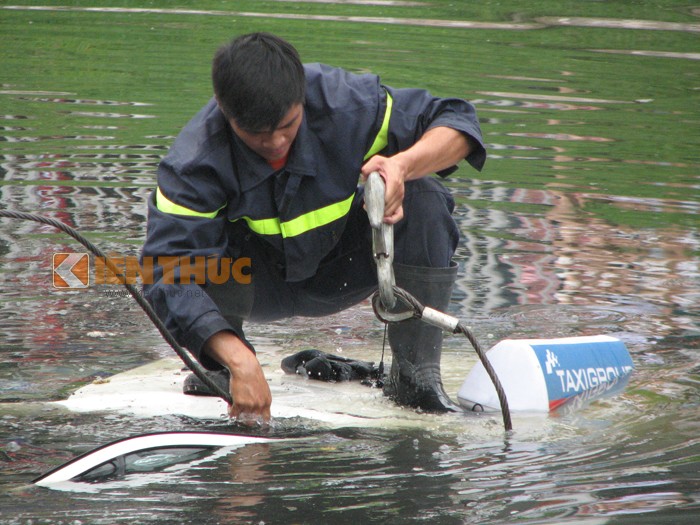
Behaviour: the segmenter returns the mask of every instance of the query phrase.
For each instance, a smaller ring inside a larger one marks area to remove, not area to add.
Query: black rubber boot
[[[405,321],[390,323],[388,329],[388,338],[392,351],[391,369],[384,387],[384,394],[399,404],[416,408],[431,412],[442,412],[461,411],[460,407],[454,403],[444,391],[440,370],[443,331],[418,319],[410,319]],[[457,273],[457,265],[447,268],[433,268],[408,266],[395,263],[394,268],[397,285],[416,297],[422,303],[444,313],[447,308]]]

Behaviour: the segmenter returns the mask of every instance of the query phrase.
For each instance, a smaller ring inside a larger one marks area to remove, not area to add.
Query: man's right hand
[[[209,356],[227,368],[230,373],[230,391],[233,401],[228,410],[230,417],[238,419],[245,423],[252,423],[260,421],[266,422],[270,420],[270,408],[272,400],[270,389],[256,355],[232,332],[223,331],[215,334],[206,341],[204,352]]]

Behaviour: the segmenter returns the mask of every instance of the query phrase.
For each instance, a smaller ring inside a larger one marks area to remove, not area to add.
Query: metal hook
[[[371,172],[365,185],[365,200],[369,221],[372,228],[372,242],[373,256],[377,265],[378,286],[380,299],[385,309],[390,309],[395,306],[396,300],[393,290],[395,283],[393,267],[393,252],[394,248],[393,225],[384,223],[385,195],[385,181],[378,172]]]

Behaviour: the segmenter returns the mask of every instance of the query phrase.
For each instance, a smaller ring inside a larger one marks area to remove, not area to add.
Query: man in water
[[[371,246],[371,232],[358,182],[377,170],[386,182],[385,222],[394,225],[395,247],[394,268],[397,284],[429,307],[446,310],[458,269],[452,259],[460,235],[451,214],[455,204],[449,192],[429,173],[448,176],[462,158],[480,170],[486,156],[474,107],[462,99],[439,99],[420,89],[395,89],[381,84],[377,75],[358,75],[321,64],[302,65],[297,51],[287,42],[266,32],[240,36],[216,51],[211,70],[215,95],[184,128],[158,168],[158,187],[149,201],[147,240],[143,249],[143,257],[177,256],[188,259],[214,257],[219,265],[248,260],[244,278],[189,283],[180,265],[167,278],[161,267],[154,272],[154,284],[145,286],[147,297],[174,336],[209,370],[227,369],[233,405],[228,408],[232,417],[270,419],[271,392],[252,346],[244,336],[243,320],[262,322],[296,316],[322,316],[336,313],[366,299],[378,286]],[[392,351],[392,366],[383,391],[398,403],[436,412],[457,410],[444,391],[440,375],[441,330],[414,319],[390,324],[388,338]]]

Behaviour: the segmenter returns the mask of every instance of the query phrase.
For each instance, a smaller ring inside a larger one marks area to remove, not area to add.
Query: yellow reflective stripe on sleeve
[[[341,201],[307,213],[289,221],[282,222],[277,218],[272,218],[256,220],[249,217],[242,217],[246,222],[252,231],[261,235],[280,235],[284,238],[294,237],[328,224],[345,216],[349,211],[355,195],[351,194],[348,198]]]
[[[195,217],[208,218],[210,219],[215,218],[219,211],[225,207],[225,205],[212,212],[199,212],[177,204],[171,201],[164,195],[158,186],[156,194],[156,205],[159,210],[165,213],[179,215]]]
[[[364,160],[368,159],[383,149],[388,145],[388,137],[389,125],[393,103],[393,99],[387,91],[386,96],[386,108],[383,120],[382,125],[376,137],[367,154],[365,155]]]

